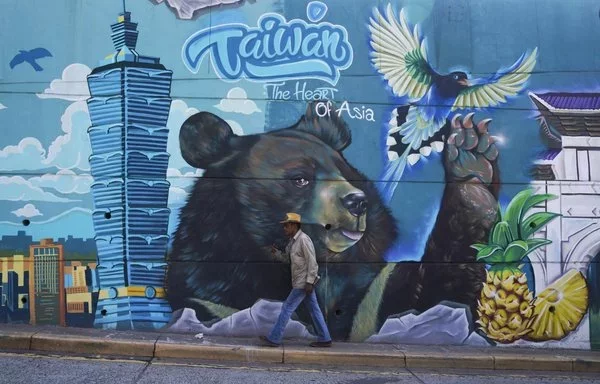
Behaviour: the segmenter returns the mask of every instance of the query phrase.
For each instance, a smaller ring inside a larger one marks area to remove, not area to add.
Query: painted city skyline
[[[93,312],[97,299],[98,283],[95,260],[81,261],[68,261],[64,251],[64,246],[49,239],[44,239],[38,242],[31,242],[27,247],[27,251],[6,256],[0,256],[0,322],[5,322],[87,327],[93,326]]]

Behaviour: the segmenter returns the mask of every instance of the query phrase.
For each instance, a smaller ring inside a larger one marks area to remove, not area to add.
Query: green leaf
[[[489,232],[488,239],[488,243],[492,244],[493,242],[493,237],[492,239],[493,231],[494,227],[499,223],[502,222],[502,214],[501,207],[499,203],[497,203],[497,214],[496,219],[494,223],[494,226]]]
[[[470,246],[470,247],[478,251],[479,252],[483,249],[488,246],[487,244],[477,243]]]
[[[532,252],[536,249],[541,247],[553,243],[551,242],[553,241],[545,239],[535,238],[533,239],[529,239],[526,241],[528,246],[528,254]]]
[[[476,256],[476,260],[490,264],[501,262],[503,261],[503,248],[497,245],[489,245],[480,250]]]
[[[516,240],[509,244],[507,248],[505,249],[503,257],[503,262],[513,264],[511,263],[516,263],[522,259],[529,251],[528,244],[524,241],[520,240]]]
[[[528,198],[524,205],[522,211],[521,218],[522,220],[527,211],[536,205],[537,205],[547,200],[552,200],[557,198],[557,196],[552,194],[536,194],[538,195],[533,195]]]
[[[513,240],[513,235],[512,237],[511,230],[507,222],[503,221],[498,223],[494,226],[492,232],[491,244],[496,244],[502,247],[502,248],[506,248]]]
[[[498,211],[497,220],[498,222],[503,221],[503,215],[501,206],[499,202],[497,204],[497,213]]]
[[[522,271],[521,267],[516,263],[497,263],[497,264],[490,266],[492,267],[488,270],[491,272],[502,272],[507,271],[514,275],[515,275]]]
[[[560,214],[549,212],[537,212],[526,218],[521,224],[520,230],[524,240],[526,239],[554,219],[560,216]]]
[[[519,231],[519,227],[522,215],[524,205],[533,193],[533,189],[525,189],[517,194],[511,201],[507,207],[504,215],[504,219],[509,225],[510,229],[514,237],[518,238],[520,233]]]

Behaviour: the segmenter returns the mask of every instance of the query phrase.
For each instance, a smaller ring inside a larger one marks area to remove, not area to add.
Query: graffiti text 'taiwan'
[[[348,68],[353,62],[353,50],[348,40],[347,32],[344,27],[328,23],[308,24],[304,20],[295,19],[288,22],[282,15],[271,13],[262,16],[258,22],[258,27],[252,28],[242,24],[228,24],[202,30],[190,36],[183,46],[183,61],[191,72],[197,73],[204,56],[210,53],[213,65],[218,75],[224,79],[236,80],[243,77],[257,81],[288,80],[307,78],[320,79],[335,85],[340,77],[340,71]]]

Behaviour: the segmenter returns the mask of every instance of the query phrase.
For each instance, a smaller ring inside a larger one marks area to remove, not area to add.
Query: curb
[[[18,329],[10,330],[0,329],[0,350],[31,350],[31,339],[35,332],[31,331]]]
[[[190,335],[149,332],[132,332],[54,327],[11,326],[1,325],[0,330],[0,351],[56,353],[145,359],[177,359],[248,363],[295,364],[357,367],[362,366],[388,368],[480,369],[493,370],[521,370],[575,372],[600,372],[600,352],[576,350],[556,350],[521,348],[476,348],[468,347],[335,343],[332,348],[322,349],[312,348],[292,342],[279,348],[262,347],[253,339],[207,337],[199,341]]]
[[[363,366],[387,368],[406,368],[406,358],[404,353],[390,345],[356,344],[335,343],[333,347],[321,349],[308,347],[304,345],[293,345],[288,347],[284,347],[283,355],[284,363],[291,364],[320,365],[343,366]]]
[[[68,336],[43,333],[39,333],[32,336],[30,349],[31,351],[50,352],[77,353],[83,353],[89,355],[114,355],[116,354],[120,356],[150,358],[154,357],[154,342],[150,341],[130,340],[101,339],[92,337],[80,336]]]
[[[164,359],[182,359],[205,360],[212,360],[234,362],[257,363],[283,363],[283,348],[267,348],[256,345],[251,345],[250,340],[226,339],[222,339],[218,343],[208,341],[211,339],[196,340],[192,337],[188,335],[160,335],[157,340],[153,358]]]

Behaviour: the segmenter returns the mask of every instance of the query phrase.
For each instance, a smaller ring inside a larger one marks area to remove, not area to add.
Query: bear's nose
[[[367,202],[366,197],[364,193],[353,193],[348,195],[341,199],[342,204],[352,215],[357,217],[362,215],[366,212],[368,203]]]

